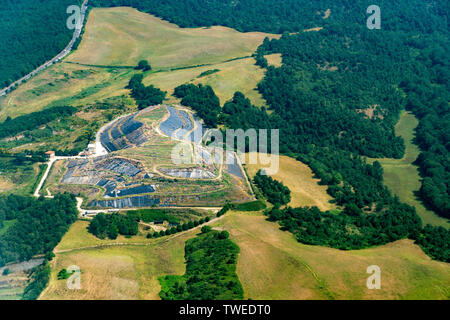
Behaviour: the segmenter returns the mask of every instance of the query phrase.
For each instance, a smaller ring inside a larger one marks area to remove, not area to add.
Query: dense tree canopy
[[[137,70],[148,71],[152,69],[150,65],[147,60],[141,60],[136,67]]]
[[[337,213],[321,213],[317,209],[303,208],[272,209],[270,219],[279,221],[285,229],[294,233],[301,242],[344,248],[359,248],[384,243],[405,237],[413,237],[432,258],[448,261],[448,230],[428,226],[422,229],[420,220],[412,207],[402,204],[383,186],[381,166],[376,162],[372,165],[367,164],[362,156],[402,158],[404,151],[403,139],[395,136],[394,127],[403,108],[410,110],[420,119],[416,140],[422,152],[417,160],[423,180],[420,195],[427,205],[443,216],[449,217],[450,166],[449,161],[449,53],[448,2],[429,0],[380,0],[376,3],[382,8],[382,30],[368,30],[365,25],[367,7],[373,3],[368,0],[347,1],[343,0],[236,0],[93,0],[90,4],[102,6],[128,5],[159,16],[185,27],[224,25],[243,31],[285,32],[281,39],[265,40],[255,56],[258,65],[267,69],[265,79],[257,86],[273,113],[268,116],[264,110],[257,109],[239,92],[221,110],[219,100],[209,86],[183,85],[175,90],[175,95],[182,99],[182,104],[191,106],[210,128],[222,124],[232,128],[280,128],[280,151],[308,164],[344,211]],[[61,50],[69,41],[71,33],[65,27],[67,1],[9,0],[0,10],[2,45],[0,49],[0,83],[6,84],[34,68]],[[53,246],[69,222],[45,205],[47,201],[23,199],[23,203],[13,200],[12,212],[23,212],[17,217],[31,217],[32,226],[44,230],[37,234],[23,223],[16,223],[0,239],[1,262],[25,258],[36,253],[44,252]],[[162,102],[166,94],[151,86],[144,87],[141,74],[131,78],[129,87],[140,108]],[[176,294],[197,298],[202,294],[196,285],[198,278],[186,278],[187,292],[180,281]],[[284,64],[278,68],[268,66],[264,54],[281,53]],[[304,28],[324,27],[316,32],[301,32]],[[43,245],[41,233],[51,238],[49,245]],[[107,231],[113,235],[120,231],[111,226]],[[6,124],[8,135],[17,130]],[[43,222],[34,216],[43,214]],[[59,208],[59,199],[52,203]],[[32,212],[25,205],[38,209]],[[4,210],[0,215],[7,216],[9,212]]]
[[[94,217],[90,223],[88,228],[89,232],[93,234],[97,237],[103,239],[108,238],[112,239],[116,239],[119,234],[127,236],[137,235],[138,231],[138,223],[140,219],[137,213],[131,212],[125,215],[116,213],[112,214],[108,214],[100,213]]]
[[[73,35],[73,30],[69,30],[66,25],[66,21],[69,16],[66,12],[67,7],[82,1],[64,0],[48,0],[44,1],[26,0],[6,0],[2,2],[0,9],[0,37],[1,41],[0,52],[0,89],[6,86],[30,72],[55,56],[67,46]]]
[[[220,103],[219,99],[215,94],[213,90],[210,86],[205,86],[201,84],[197,86],[193,84],[185,84],[178,87],[174,89],[174,96],[182,99],[180,104],[190,107],[197,112],[197,113],[204,121],[207,127],[215,128],[217,125],[217,119],[218,115],[221,111]]]
[[[289,203],[291,199],[290,190],[280,182],[267,175],[262,174],[260,169],[254,177],[254,182],[257,187],[261,190],[266,198],[273,204],[278,206],[285,205]]]
[[[76,108],[68,106],[62,106],[60,107],[52,107],[44,110],[31,113],[21,116],[12,119],[8,117],[4,122],[0,123],[0,138],[9,137],[21,132],[30,131],[50,122],[57,119],[60,119],[66,116],[69,116],[76,112]]]
[[[143,109],[149,106],[161,104],[165,100],[166,92],[160,90],[152,85],[146,86],[142,83],[143,78],[143,74],[136,74],[131,78],[127,88],[131,89],[131,95],[136,101],[137,106],[138,105],[139,109]]]
[[[181,276],[168,276],[160,278],[161,285],[162,289],[159,296],[164,300],[222,300],[243,299],[243,289],[236,272],[236,267],[239,251],[239,247],[229,239],[229,234],[225,231],[220,232],[213,230],[207,226],[203,226],[201,235],[187,241],[185,247],[186,271],[185,275]]]
[[[12,261],[23,261],[31,259],[34,255],[41,254],[45,254],[52,251],[59,242],[72,223],[76,220],[78,213],[76,206],[75,196],[68,194],[58,194],[52,199],[36,198],[12,195],[0,197],[0,220],[2,216],[6,220],[15,220],[14,224],[7,229],[6,233],[0,236],[0,266]]]

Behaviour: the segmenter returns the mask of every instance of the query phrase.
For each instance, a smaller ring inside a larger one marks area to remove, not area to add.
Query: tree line
[[[7,0],[2,2],[2,8],[0,11],[0,37],[2,45],[0,47],[0,88],[5,87],[27,74],[55,56],[59,53],[67,46],[71,39],[73,34],[73,30],[69,30],[66,25],[66,21],[68,17],[66,10],[68,6],[75,4],[73,0],[49,0],[45,1],[23,0]]]
[[[143,78],[143,74],[136,74],[131,78],[127,88],[131,90],[131,95],[135,100],[137,105],[140,110],[145,108],[149,106],[161,104],[164,100],[166,96],[166,92],[160,90],[152,85],[146,86],[142,83]],[[145,70],[145,66],[141,67]]]
[[[260,169],[256,174],[253,180],[256,186],[262,191],[264,196],[266,197],[268,201],[277,206],[285,205],[289,203],[291,199],[290,189],[284,185],[280,182],[267,175],[263,174]]]
[[[34,112],[17,117],[13,119],[7,117],[5,121],[0,124],[0,138],[10,137],[22,132],[32,130],[37,128],[54,120],[63,118],[71,115],[75,113],[77,109],[71,106],[56,106],[40,111]]]
[[[101,239],[109,238],[115,240],[119,235],[130,236],[136,235],[138,232],[138,224],[140,219],[137,213],[129,212],[125,215],[117,213],[110,214],[100,213],[95,216],[89,224],[88,231],[97,237]]]

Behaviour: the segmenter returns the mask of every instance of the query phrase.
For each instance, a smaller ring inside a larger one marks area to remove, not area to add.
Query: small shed
[[[47,159],[51,159],[55,157],[55,151],[47,151],[46,153],[45,151],[45,156]]]

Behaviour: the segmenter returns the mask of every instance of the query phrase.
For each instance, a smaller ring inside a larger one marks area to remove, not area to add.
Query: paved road
[[[81,12],[81,27],[75,29],[73,36],[71,40],[67,46],[56,56],[39,67],[23,77],[13,83],[9,86],[1,90],[0,91],[0,96],[4,96],[13,88],[28,80],[40,72],[44,70],[65,57],[70,53],[75,43],[80,36],[82,28],[84,23],[88,2],[88,0],[85,0],[82,5]]]

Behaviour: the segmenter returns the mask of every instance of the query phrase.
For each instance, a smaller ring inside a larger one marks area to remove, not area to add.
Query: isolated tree
[[[152,69],[150,65],[147,60],[140,60],[136,68],[138,70],[148,71]]]
[[[201,232],[203,233],[207,233],[211,231],[212,230],[210,226],[204,226],[201,228]]]
[[[225,231],[220,232],[218,237],[220,238],[218,239],[227,239],[229,238],[229,234],[228,232],[224,230]]]

